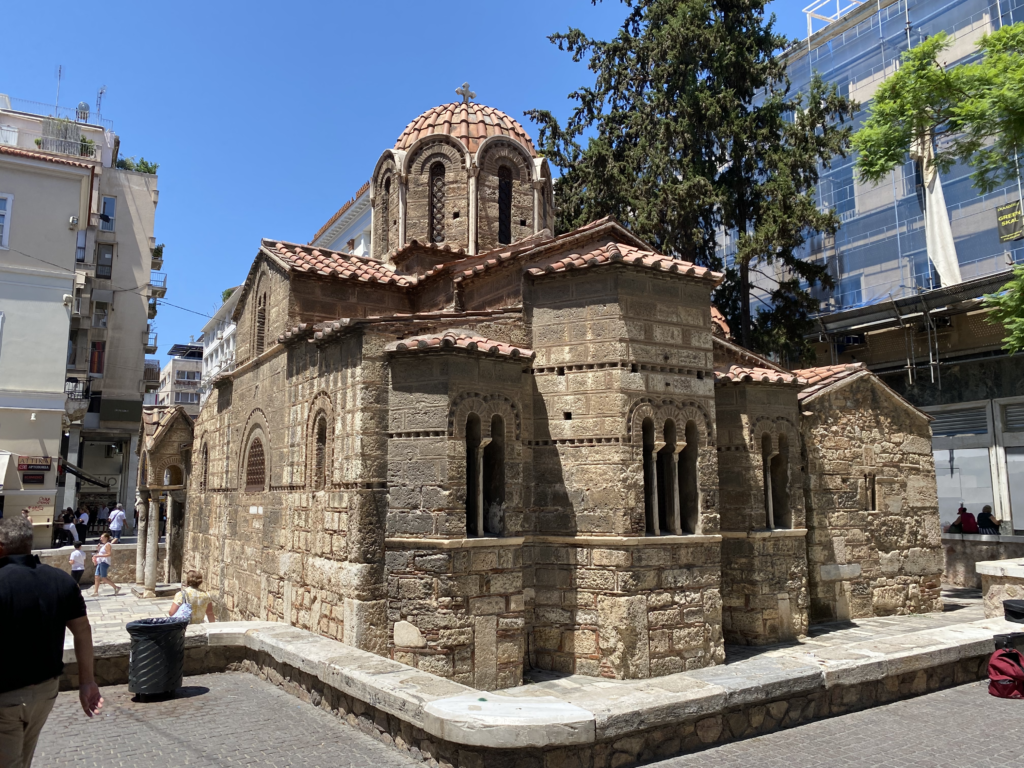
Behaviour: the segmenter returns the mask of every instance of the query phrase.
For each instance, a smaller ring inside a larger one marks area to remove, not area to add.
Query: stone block
[[[407,621],[400,621],[395,623],[393,634],[395,646],[409,648],[425,648],[427,643],[419,629],[414,625]]]

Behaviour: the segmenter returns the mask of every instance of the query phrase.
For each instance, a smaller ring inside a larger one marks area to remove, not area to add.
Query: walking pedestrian
[[[105,532],[100,536],[100,542],[93,557],[93,561],[95,565],[95,571],[93,596],[98,596],[100,584],[105,583],[111,586],[114,590],[114,596],[118,595],[120,591],[120,587],[107,577],[111,561],[112,551],[111,535]]]
[[[59,678],[63,670],[63,649],[66,629],[73,634],[81,707],[90,718],[102,707],[103,699],[94,679],[92,635],[84,600],[74,580],[63,571],[43,564],[31,552],[33,534],[31,524],[22,517],[0,519],[0,625],[6,629],[0,633],[0,731],[0,764],[6,768],[30,768],[40,732],[56,700]]]
[[[97,518],[100,530],[106,530],[109,520],[109,508],[104,501],[99,509]]]
[[[71,566],[71,574],[77,584],[80,584],[85,568],[85,555],[81,550],[82,542],[75,542],[73,546],[74,548],[69,558],[69,562]]]
[[[76,526],[78,533],[78,538],[82,543],[86,543],[89,523],[89,514],[83,504],[79,510],[77,518]]]
[[[71,543],[79,541],[79,537],[78,530],[76,526],[76,516],[71,508],[66,508],[62,514],[63,529],[70,534]]]
[[[122,507],[119,503],[110,514],[109,521],[110,533],[114,543],[119,543],[125,522],[126,517]]]

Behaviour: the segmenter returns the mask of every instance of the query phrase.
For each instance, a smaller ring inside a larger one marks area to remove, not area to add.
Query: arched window
[[[431,165],[429,173],[429,225],[430,229],[429,236],[430,242],[438,244],[445,242],[445,180],[446,168],[442,162],[436,162]]]
[[[490,440],[483,450],[483,482],[484,534],[497,535],[502,534],[503,508],[505,500],[505,426],[503,418],[495,414],[491,421]]]
[[[257,357],[265,351],[266,317],[266,292],[260,294],[257,300],[257,306],[255,322],[255,348]]]
[[[327,435],[327,422],[325,416],[320,416],[316,423],[314,457],[313,480],[313,489],[320,490],[326,486],[326,457]]]
[[[183,485],[183,476],[182,469],[176,465],[165,468],[163,480],[163,486],[179,486]]]
[[[139,485],[144,488],[149,487],[148,468],[148,454],[144,452],[141,459],[139,474]]]
[[[699,505],[698,468],[699,434],[695,422],[691,420],[685,424],[685,446],[679,455],[678,467],[679,475],[679,491],[681,527],[683,533],[693,534],[697,532],[699,523]]]
[[[265,490],[266,472],[266,466],[264,449],[261,439],[258,437],[253,439],[250,445],[246,463],[246,478],[245,491],[250,492],[259,492]]]
[[[389,176],[384,183],[383,194],[383,198],[380,204],[380,214],[381,224],[380,233],[382,254],[387,254],[389,250],[390,218],[389,208],[390,206],[391,180]]]
[[[657,473],[655,446],[655,432],[654,423],[651,418],[645,418],[642,425],[642,432],[644,491],[646,529],[647,535],[656,535],[660,533],[658,512]]]
[[[664,427],[664,445],[657,454],[658,494],[658,514],[659,532],[665,534],[678,532],[678,490],[676,444],[676,429],[674,421],[666,420]]]
[[[200,477],[200,492],[206,493],[208,487],[209,457],[208,446],[204,445],[202,451]]]
[[[466,525],[467,537],[482,535],[483,530],[482,511],[483,502],[481,480],[481,422],[479,416],[475,414],[470,414],[467,419],[466,428],[466,476],[467,480],[466,509]]]
[[[785,434],[780,434],[778,440],[778,452],[773,456],[770,464],[771,486],[771,499],[772,527],[779,528],[792,528],[792,513],[790,508],[788,483],[789,467],[789,454],[788,439]]]
[[[501,165],[498,170],[498,243],[503,244],[510,244],[512,240],[511,230],[512,212],[512,171],[507,165]]]

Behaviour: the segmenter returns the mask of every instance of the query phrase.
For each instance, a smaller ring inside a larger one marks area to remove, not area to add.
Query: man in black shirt
[[[58,692],[58,679],[63,670],[63,647],[66,627],[72,632],[80,682],[80,703],[89,718],[100,709],[103,701],[93,676],[93,652],[91,631],[80,589],[71,577],[61,570],[44,565],[31,552],[32,524],[20,517],[0,519],[0,626],[3,630],[0,634],[0,766],[7,768],[28,768],[41,730],[52,708]]]

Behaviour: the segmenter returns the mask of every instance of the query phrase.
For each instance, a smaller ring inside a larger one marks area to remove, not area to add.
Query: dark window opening
[[[200,482],[200,492],[206,492],[208,488],[209,457],[208,452],[208,447],[204,445],[202,455]]]
[[[105,363],[105,342],[101,341],[92,341],[91,345],[90,364],[89,373],[99,376],[103,374]]]
[[[563,419],[566,420],[572,420],[572,413],[570,412],[563,412]]]
[[[483,477],[484,533],[492,535],[500,535],[502,531],[503,506],[505,501],[505,425],[501,416],[493,415],[491,423],[491,438],[483,452]]]
[[[460,216],[460,212],[458,211],[454,211],[452,217],[454,219],[458,219]]]
[[[430,213],[429,220],[430,230],[429,234],[430,242],[437,244],[445,243],[445,186],[446,182],[445,177],[446,170],[444,164],[436,161],[431,167],[429,173],[430,195]]]
[[[511,231],[512,185],[512,172],[508,166],[501,166],[498,171],[498,240],[500,244],[510,244],[512,240]]]
[[[480,463],[481,423],[479,416],[475,414],[470,414],[467,420],[466,429],[466,476],[467,480],[466,499],[466,527],[467,537],[481,535],[481,507],[482,501]]]
[[[865,474],[865,480],[867,511],[873,511],[877,510],[876,481],[876,476],[872,474]]]
[[[646,418],[642,424],[643,473],[644,481],[644,495],[646,530],[647,535],[659,535],[658,517],[657,475],[655,449],[655,432],[653,420]]]
[[[679,455],[678,467],[681,528],[683,533],[693,534],[697,533],[699,525],[699,480],[698,471],[699,435],[695,422],[689,420],[684,428],[685,446]]]
[[[266,314],[266,293],[263,293],[258,299],[255,324],[255,341],[256,355],[262,354],[265,350]]]
[[[317,420],[316,431],[316,438],[314,458],[314,489],[319,490],[324,488],[326,484],[326,457],[327,429],[326,418],[322,416]]]
[[[764,473],[764,490],[766,514],[766,528],[792,528],[792,517],[789,502],[788,478],[789,472],[789,460],[788,441],[785,435],[780,435],[778,439],[778,451],[773,453],[771,437],[766,434],[762,437],[762,450]]]
[[[266,477],[265,466],[265,455],[262,443],[259,438],[255,438],[252,442],[250,446],[246,464],[246,483],[245,490],[248,492],[259,492],[264,490]]]
[[[556,371],[557,375],[559,376],[563,376],[565,375],[565,371],[564,367],[558,367]]]
[[[635,363],[631,364],[630,369],[632,373],[638,373],[640,369],[639,370],[639,365]]]
[[[520,222],[520,226],[525,227],[527,226],[527,222],[525,219],[521,219]]]
[[[380,234],[382,251],[385,255],[389,250],[390,219],[389,214],[391,186],[391,179],[389,178],[384,181],[384,193],[380,206],[381,230]]]
[[[664,445],[657,454],[658,492],[658,513],[659,533],[666,534],[675,532],[675,525],[677,497],[676,463],[677,459],[675,452],[676,444],[676,429],[673,421],[667,420],[664,427]]]
[[[112,275],[113,251],[113,245],[105,244],[101,244],[97,246],[97,254],[96,277],[99,279],[111,279]]]

